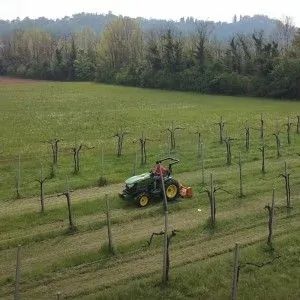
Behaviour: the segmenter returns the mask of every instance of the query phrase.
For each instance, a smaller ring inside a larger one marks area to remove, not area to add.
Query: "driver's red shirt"
[[[168,169],[162,165],[159,164],[154,168],[153,173],[156,175],[161,175],[162,172],[162,175],[166,175],[168,173]]]

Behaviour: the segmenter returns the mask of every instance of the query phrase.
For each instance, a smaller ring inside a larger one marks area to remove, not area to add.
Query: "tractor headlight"
[[[131,184],[126,184],[126,188],[129,189],[131,189],[134,185],[134,183],[129,183]]]

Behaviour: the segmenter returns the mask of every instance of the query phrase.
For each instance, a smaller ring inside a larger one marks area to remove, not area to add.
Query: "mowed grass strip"
[[[172,265],[170,272],[170,281],[167,287],[162,287],[160,283],[162,275],[162,271],[146,276],[125,279],[116,285],[108,285],[103,288],[97,286],[91,287],[88,292],[85,291],[73,298],[86,300],[97,299],[126,299],[134,297],[134,299],[224,299],[230,299],[232,283],[233,259],[233,253],[226,252],[201,260],[192,262],[177,266]],[[299,264],[299,256],[300,252],[299,241],[300,243],[298,232],[293,231],[276,237],[276,252],[271,254],[259,243],[251,244],[240,248],[240,267],[238,289],[238,297],[244,299],[299,299],[300,295],[299,290],[299,281],[295,280],[300,276],[300,268],[295,268],[295,264]],[[267,264],[261,268],[244,264],[247,263],[262,264],[273,261],[273,263]],[[273,288],[266,288],[265,282],[268,286]],[[273,260],[276,256],[281,258]]]
[[[160,248],[153,251],[143,253],[139,256],[135,256],[129,261],[120,261],[104,269],[102,268],[98,269],[93,266],[84,268],[81,273],[79,269],[75,273],[71,271],[70,277],[64,279],[59,276],[56,281],[52,279],[47,283],[35,285],[29,284],[28,291],[24,282],[24,297],[29,297],[45,299],[51,295],[55,291],[63,291],[69,297],[80,296],[91,293],[95,290],[104,289],[119,282],[129,282],[133,279],[152,275],[161,270],[162,266],[162,252]],[[213,239],[199,243],[196,239],[194,244],[177,248],[176,243],[172,244],[172,255],[173,261],[172,266],[179,266],[203,260],[216,255],[228,252],[233,248],[233,244],[236,240],[242,245],[251,244],[261,242],[265,239],[265,226],[259,226],[259,227],[238,231],[229,235],[217,237]],[[284,222],[277,225],[277,234],[285,234],[288,227],[291,233],[299,231],[299,221],[295,219],[290,222]]]
[[[41,243],[35,243],[24,246],[22,267],[24,279],[35,280],[54,276],[53,271],[61,273],[67,268],[71,268],[78,264],[82,264],[107,257],[98,251],[106,247],[107,233],[105,228],[91,232],[81,233],[68,237],[63,235]],[[170,223],[173,228],[179,229],[180,232],[177,238],[180,242],[183,250],[191,244],[200,243],[208,238],[213,240],[217,235],[230,235],[232,232],[243,231],[243,228],[248,228],[255,232],[257,226],[264,226],[266,229],[266,215],[259,202],[252,203],[252,207],[248,204],[239,209],[235,209],[231,211],[222,211],[218,213],[218,219],[216,231],[216,236],[211,235],[211,231],[207,226],[206,218],[208,214],[207,208],[203,209],[206,217],[201,214],[195,209],[176,210],[170,214]],[[157,224],[162,223],[161,215],[158,213],[156,217],[146,218],[131,221],[127,219],[127,223],[113,226],[114,238],[119,252],[123,252],[125,260],[128,253],[134,249],[140,251],[153,231],[159,232],[162,228]],[[12,274],[10,258],[14,257],[15,249],[2,251],[3,260],[1,263],[4,267],[5,272],[2,275],[2,281],[7,281],[7,271],[11,269]],[[284,209],[277,213],[276,219],[276,223],[291,222],[285,218],[286,213]],[[295,216],[296,210],[292,213],[291,217]],[[158,247],[155,241],[154,246]]]

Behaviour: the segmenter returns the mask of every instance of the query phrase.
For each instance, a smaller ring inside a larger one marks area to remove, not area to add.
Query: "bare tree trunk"
[[[197,156],[200,157],[201,157],[201,134],[199,130],[199,127],[198,130],[195,134],[197,135]]]
[[[281,144],[280,142],[279,135],[280,133],[278,129],[277,132],[273,134],[275,137],[276,141],[277,157],[278,158],[281,156],[280,152],[280,148]]]
[[[263,116],[261,113],[260,126],[260,138],[263,139],[264,139],[264,123]]]
[[[296,133],[299,134],[300,134],[300,117],[298,114],[297,119]]]
[[[264,175],[266,173],[265,168],[265,143],[263,139],[263,143],[262,145],[259,149],[262,153],[262,168],[261,170]]]
[[[216,218],[216,210],[215,195],[216,189],[213,184],[213,176],[214,175],[210,174],[210,189],[206,189],[205,191],[207,192],[209,198],[210,204],[210,220],[212,228],[215,228]]]
[[[287,172],[287,164],[285,161],[285,170],[284,174],[281,174],[281,175],[285,180],[285,184],[286,200],[286,204],[288,209],[292,208],[291,207],[291,198],[290,181],[290,173]]]
[[[66,191],[62,193],[57,195],[58,197],[61,196],[65,196],[67,201],[68,213],[69,224],[69,228],[70,232],[74,232],[76,230],[76,226],[74,226],[73,217],[72,219],[71,203],[71,199],[70,195],[72,191],[69,188],[68,176],[66,180],[67,189]]]
[[[40,178],[35,180],[38,182],[39,182],[40,186],[40,197],[41,209],[41,213],[44,213],[44,182],[48,179],[47,175],[46,178],[43,173],[43,166],[41,166],[40,174]]]
[[[288,122],[286,123],[287,131],[287,141],[290,146],[291,142],[291,135],[290,137],[291,133],[291,130],[292,124],[289,119],[288,117]]]
[[[142,131],[142,135],[140,139],[140,143],[141,159],[141,165],[145,165],[147,161],[146,144],[146,143],[148,139],[144,137],[144,133]]]
[[[113,136],[117,138],[117,157],[120,157],[122,155],[123,149],[123,144],[125,135],[129,133],[127,132],[125,132],[121,129]]]
[[[269,218],[268,225],[269,233],[268,236],[267,243],[271,250],[273,250],[274,249],[272,240],[273,230],[273,224],[274,210],[275,192],[274,187],[273,189],[272,198],[272,202],[271,207],[269,204],[264,207],[268,210],[268,213]]]
[[[221,115],[220,122],[216,123],[219,127],[219,140],[220,144],[222,144],[224,139],[223,140],[224,130],[225,122],[223,122],[223,119]]]
[[[168,283],[169,279],[170,258],[169,252],[169,248],[172,237],[176,235],[177,230],[175,228],[170,235],[167,235],[166,240],[166,248],[164,248],[164,250],[166,249],[166,254],[164,251],[164,259],[163,284],[165,285]],[[153,238],[156,235],[164,235],[165,238],[165,233],[166,232],[162,231],[158,233],[154,232],[152,234],[149,241],[148,242],[148,246],[150,246]],[[165,243],[165,240],[164,241]]]
[[[176,146],[175,134],[176,130],[183,129],[182,127],[174,127],[174,122],[172,122],[171,128],[168,128],[167,130],[170,134],[170,152],[174,150],[175,150]]]
[[[225,142],[226,148],[227,165],[231,165],[232,154],[231,153],[231,142],[233,139],[229,137],[226,137],[226,138],[222,140]]]
[[[250,128],[248,124],[248,122],[246,122],[245,129],[245,146],[247,151],[249,151],[250,147]]]
[[[232,300],[236,300],[237,298],[238,281],[239,271],[239,247],[238,243],[235,244],[234,259],[233,276],[232,290],[231,299]]]
[[[57,166],[58,160],[58,144],[61,140],[56,138],[54,139],[45,141],[47,142],[45,143],[49,143],[51,146],[52,152],[52,156],[53,162],[52,162],[54,166]]]
[[[78,174],[80,170],[80,159],[79,154],[80,152],[83,148],[84,147],[88,149],[92,149],[94,147],[89,147],[83,144],[81,144],[77,147],[76,143],[75,141],[75,146],[72,148],[71,149],[73,153],[73,163],[74,169],[73,173],[76,174]]]

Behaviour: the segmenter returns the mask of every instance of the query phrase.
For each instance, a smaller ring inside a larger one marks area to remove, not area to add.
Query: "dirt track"
[[[5,76],[0,76],[0,86],[3,86],[17,84],[30,84],[35,83],[40,81],[29,79],[17,78],[13,78]]]

